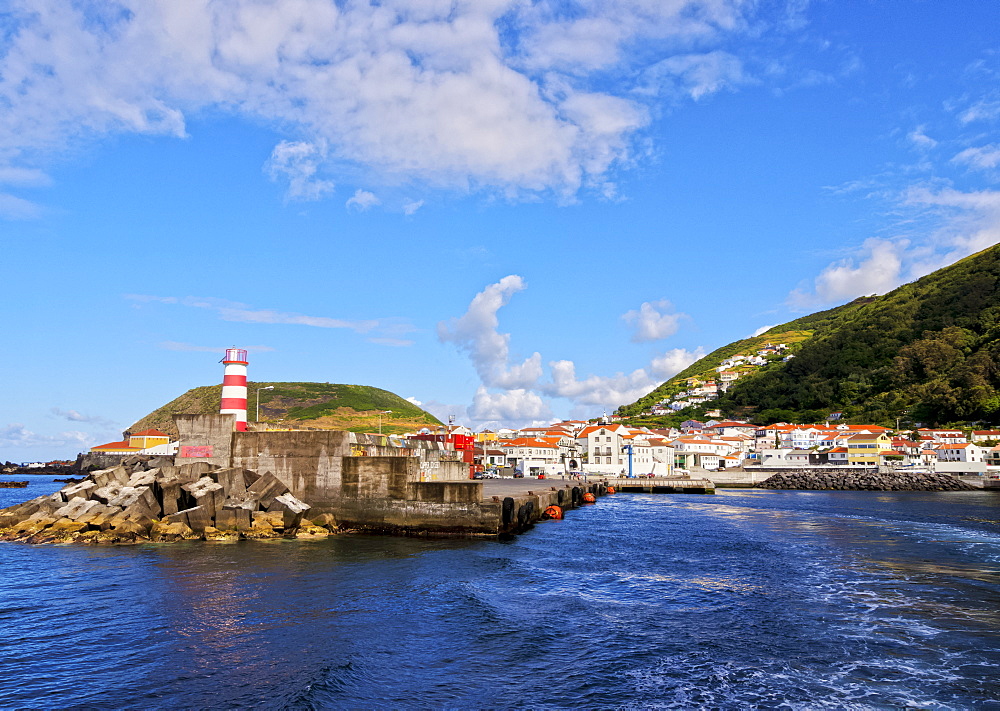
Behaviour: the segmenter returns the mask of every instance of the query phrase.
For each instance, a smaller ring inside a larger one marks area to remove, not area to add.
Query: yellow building
[[[846,441],[848,452],[848,461],[849,465],[868,466],[877,466],[880,461],[880,451],[892,449],[891,438],[883,433],[874,434],[866,433],[860,433],[849,437]]]
[[[111,454],[125,454],[142,453],[157,447],[164,447],[170,443],[169,435],[155,429],[149,429],[136,433],[130,434],[126,440],[90,447],[91,452]]]

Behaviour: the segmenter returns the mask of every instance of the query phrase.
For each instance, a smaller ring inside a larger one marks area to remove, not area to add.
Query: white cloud
[[[706,355],[704,348],[699,348],[694,351],[678,348],[674,348],[653,359],[649,367],[660,383],[672,377]]]
[[[925,187],[911,187],[900,199],[901,206],[919,213],[909,218],[927,220],[931,226],[925,234],[891,239],[870,238],[852,255],[827,266],[814,281],[812,288],[799,288],[789,293],[788,304],[795,308],[806,309],[849,300],[862,295],[881,294],[1000,242],[1000,191],[985,190],[965,192],[949,188],[936,190]]]
[[[402,209],[405,215],[410,216],[416,213],[424,204],[423,200],[414,201],[408,200],[403,204]]]
[[[981,170],[991,170],[1000,167],[1000,145],[996,144],[992,144],[984,146],[968,148],[957,154],[952,160],[953,162],[965,164],[973,168]]]
[[[697,101],[709,95],[725,89],[733,89],[751,80],[745,73],[741,60],[731,54],[720,51],[713,51],[702,54],[688,54],[672,56],[657,63],[644,72],[644,76],[647,83],[644,91],[658,93],[665,91],[671,94],[682,93]]]
[[[287,196],[291,200],[310,201],[317,200],[334,190],[335,186],[332,181],[317,178],[318,166],[326,157],[326,151],[324,146],[301,141],[297,142],[282,141],[274,149],[264,168],[273,180],[284,180],[288,181]]]
[[[245,304],[209,297],[162,297],[147,295],[128,294],[124,297],[138,304],[149,303],[180,304],[186,306],[214,311],[222,320],[234,322],[272,324],[300,325],[323,328],[340,328],[349,329],[359,333],[368,333],[379,327],[383,323],[378,320],[350,320],[321,316],[312,316],[291,312],[285,312],[268,309],[254,309]],[[399,330],[399,324],[388,324],[388,328],[394,332]]]
[[[366,211],[372,207],[382,203],[374,193],[358,189],[352,197],[347,200],[345,206],[349,209],[353,207],[360,211]]]
[[[959,119],[961,123],[966,124],[978,121],[991,121],[1000,118],[1000,101],[982,100],[974,104],[968,108],[959,115]]]
[[[22,220],[33,219],[37,217],[41,214],[41,208],[36,204],[22,198],[8,194],[0,193],[0,216],[9,219]]]
[[[765,333],[779,324],[768,325],[762,326],[755,330],[748,338],[751,338],[759,336]]]
[[[454,2],[412,0],[348,3],[325,0],[178,2],[174,0],[84,0],[69,4],[55,0],[10,0],[5,16],[0,101],[0,169],[35,181],[38,163],[74,144],[124,133],[186,137],[188,115],[213,109],[278,127],[295,138],[279,141],[264,168],[273,179],[287,181],[289,200],[316,200],[335,189],[325,170],[356,174],[356,167],[394,184],[416,180],[438,187],[493,190],[512,197],[531,192],[571,196],[586,185],[606,193],[610,169],[629,157],[631,139],[650,119],[632,91],[647,59],[631,51],[637,41],[653,39],[663,54],[687,48],[672,70],[695,99],[741,80],[739,60],[711,48],[749,30],[754,4],[737,0],[614,0],[578,3],[571,18],[557,0]],[[611,69],[621,78],[612,94],[592,90]],[[689,52],[694,42],[706,52],[698,57]]]
[[[423,407],[423,403],[411,395],[410,397],[406,397],[405,400],[412,403],[413,404],[418,407]]]
[[[675,333],[678,329],[680,320],[685,314],[668,312],[672,307],[671,302],[664,300],[642,303],[638,311],[632,310],[625,313],[622,317],[634,330],[631,340],[637,343],[654,341],[663,339]]]
[[[201,352],[224,353],[227,347],[211,346],[200,346],[183,342],[171,341],[163,341],[157,344],[157,347],[164,350],[182,352]],[[247,346],[244,349],[250,352],[273,352],[275,349],[271,347],[259,345]]]
[[[118,424],[104,417],[93,415],[85,415],[75,410],[63,410],[57,407],[53,407],[49,411],[57,417],[73,422],[79,422],[95,424],[105,428],[116,428]]]
[[[938,145],[938,141],[926,135],[925,131],[926,126],[921,125],[916,128],[907,135],[908,140],[917,148],[923,150],[927,150],[933,148]]]
[[[876,238],[866,240],[856,256],[845,258],[826,267],[815,280],[813,292],[794,290],[789,299],[790,305],[799,308],[808,308],[820,304],[848,301],[858,296],[884,293],[901,284],[902,280],[903,253],[909,243],[903,241],[895,242]]]
[[[550,418],[552,414],[549,407],[538,394],[524,389],[515,389],[494,393],[488,392],[485,387],[480,386],[475,394],[468,416],[473,420],[479,422],[519,422]]]
[[[581,379],[577,377],[575,363],[569,359],[548,362],[550,378],[542,381],[541,353],[536,352],[523,362],[510,364],[509,359],[509,334],[498,333],[497,311],[509,302],[510,296],[526,288],[521,278],[513,274],[487,287],[474,297],[465,315],[438,325],[439,338],[443,342],[452,342],[469,356],[482,382],[475,396],[469,415],[475,420],[504,424],[521,424],[550,416],[551,411],[544,397],[569,399],[575,407],[583,406],[612,408],[636,400],[704,355],[702,348],[694,352],[678,348],[667,351],[653,358],[648,367],[609,376],[589,375]],[[652,332],[662,332],[667,326],[661,323],[662,314],[654,308],[655,315],[648,312],[645,317]],[[656,309],[669,308],[668,302],[655,302]],[[635,320],[644,318],[639,310]]]
[[[60,432],[54,435],[42,435],[27,429],[20,423],[12,423],[0,429],[0,447],[21,448],[31,449],[44,447],[53,450],[58,449],[63,451],[62,456],[70,456],[97,443],[93,436],[87,433],[79,431],[68,431]]]
[[[509,302],[512,295],[526,288],[523,279],[516,275],[510,275],[489,286],[475,296],[463,316],[438,324],[438,337],[441,342],[451,342],[468,354],[482,382],[489,387],[508,389],[531,388],[542,375],[541,355],[537,352],[520,363],[510,364],[510,335],[498,333],[497,311]]]

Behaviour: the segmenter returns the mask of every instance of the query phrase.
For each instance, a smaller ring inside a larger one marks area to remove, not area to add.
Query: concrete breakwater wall
[[[187,540],[231,540],[314,537],[349,532],[407,535],[496,537],[520,533],[547,515],[548,506],[560,506],[558,513],[584,504],[587,495],[602,496],[607,490],[605,483],[571,484],[506,491],[484,497],[482,481],[420,481],[420,463],[416,457],[346,457],[340,463],[338,489],[319,510],[294,495],[290,486],[269,471],[261,473],[239,467],[223,467],[205,462],[150,468],[139,462],[133,469],[123,466],[91,472],[81,481],[71,482],[55,493],[0,510],[0,539],[36,543],[108,544]]]
[[[842,469],[835,472],[800,471],[779,473],[758,484],[757,488],[776,489],[830,490],[907,491],[944,491],[971,490],[976,488],[949,474],[905,472],[880,473],[867,469]]]

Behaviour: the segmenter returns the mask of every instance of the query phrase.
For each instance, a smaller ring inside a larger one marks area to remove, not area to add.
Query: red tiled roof
[[[124,450],[128,449],[137,450],[142,449],[138,447],[132,447],[129,441],[125,440],[125,441],[114,442],[91,447],[91,450]]]

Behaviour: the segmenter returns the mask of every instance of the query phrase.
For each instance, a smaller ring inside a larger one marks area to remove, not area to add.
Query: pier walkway
[[[586,486],[597,484],[614,487],[616,491],[626,493],[635,492],[658,493],[714,493],[714,485],[709,479],[672,477],[638,478],[622,478],[590,475],[587,479],[553,478],[483,479],[483,500],[489,500],[495,497],[515,497],[561,489]]]

